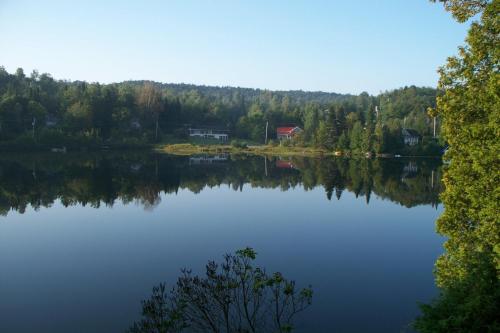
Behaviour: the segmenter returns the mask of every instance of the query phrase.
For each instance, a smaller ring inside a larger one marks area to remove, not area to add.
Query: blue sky
[[[290,1],[187,0],[169,1],[44,1],[0,0],[0,63],[10,72],[22,66],[27,73],[34,69],[52,74],[55,78],[108,83],[132,79],[145,79],[167,82],[250,87],[282,90],[295,89],[350,93],[366,91],[373,94],[407,85],[436,86],[438,76],[435,70],[463,43],[468,25],[455,22],[443,8],[426,0]]]

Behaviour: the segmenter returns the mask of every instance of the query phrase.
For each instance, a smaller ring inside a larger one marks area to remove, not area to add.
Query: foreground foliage
[[[252,266],[257,254],[253,249],[247,247],[232,254],[225,255],[222,264],[211,261],[206,265],[206,273],[204,277],[194,276],[190,270],[184,269],[176,285],[171,291],[167,292],[164,283],[154,288],[150,299],[143,301],[143,308],[142,319],[134,324],[130,331],[131,333],[168,332],[179,332],[187,328],[190,332],[292,332],[294,316],[309,307],[312,300],[312,290],[308,288],[297,290],[294,281],[287,280],[281,273],[267,274],[264,269]]]
[[[436,262],[436,281],[442,292],[440,298],[430,305],[423,306],[423,314],[415,323],[416,328],[424,332],[498,332],[500,328],[498,317],[500,306],[498,274],[500,266],[500,228],[498,204],[500,200],[500,165],[499,161],[500,139],[500,0],[478,0],[474,1],[452,0],[443,2],[457,20],[463,22],[477,14],[481,14],[480,21],[472,23],[466,40],[467,44],[459,49],[459,56],[449,58],[448,63],[440,69],[440,87],[446,92],[437,100],[437,111],[443,120],[443,133],[450,146],[446,157],[450,162],[444,176],[445,191],[442,195],[445,211],[437,222],[437,230],[449,239],[445,242],[446,252]]]

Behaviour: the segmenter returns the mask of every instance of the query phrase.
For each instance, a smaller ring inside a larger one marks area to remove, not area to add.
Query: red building
[[[293,138],[296,134],[302,132],[302,129],[296,126],[294,127],[278,127],[277,130],[277,139],[281,140],[284,139],[289,139]]]

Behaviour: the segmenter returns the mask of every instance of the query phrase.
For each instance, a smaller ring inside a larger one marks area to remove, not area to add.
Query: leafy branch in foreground
[[[446,252],[440,256],[435,265],[436,284],[441,288],[440,296],[431,303],[421,306],[422,314],[415,320],[414,327],[421,332],[500,332],[500,292],[499,272],[500,264],[500,229],[498,203],[500,199],[500,162],[499,158],[500,144],[500,0],[440,0],[460,23],[472,18],[465,45],[459,48],[459,55],[449,58],[447,64],[440,69],[439,87],[445,93],[438,97],[436,111],[443,119],[442,134],[450,146],[445,156],[448,161],[443,178],[445,189],[441,196],[445,209],[437,222],[437,231],[448,239],[443,243]],[[473,17],[479,14],[476,21]]]
[[[247,247],[232,254],[226,254],[220,264],[212,260],[207,263],[205,276],[194,276],[190,270],[183,269],[175,287],[168,293],[163,283],[154,288],[150,299],[143,301],[142,318],[131,327],[130,333],[169,332],[180,332],[187,329],[191,332],[292,332],[294,316],[311,305],[313,292],[311,288],[297,289],[294,281],[288,280],[280,273],[268,274],[262,268],[252,266],[257,254],[252,248]]]

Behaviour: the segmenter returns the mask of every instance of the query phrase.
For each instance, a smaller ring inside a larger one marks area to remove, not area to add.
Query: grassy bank
[[[318,148],[306,147],[287,147],[281,146],[259,145],[243,147],[237,147],[230,145],[195,145],[187,143],[188,144],[174,144],[159,146],[157,146],[157,150],[166,153],[178,155],[186,155],[201,154],[205,153],[212,154],[224,153],[239,154],[267,155],[292,156],[318,156],[333,155],[333,152]]]
[[[226,153],[235,154],[248,154],[257,155],[280,156],[307,156],[311,157],[334,156],[341,155],[330,150],[320,148],[312,147],[282,146],[262,145],[236,146],[216,144],[212,145],[208,144],[201,145],[189,143],[180,143],[178,144],[161,144],[156,146],[155,150],[161,152],[176,155],[214,154]],[[428,152],[414,151],[408,148],[407,150],[393,153],[375,154],[371,154],[359,153],[345,152],[341,154],[342,156],[353,157],[375,157],[390,158],[396,155],[404,156],[423,157],[438,157],[442,155],[438,152]]]

